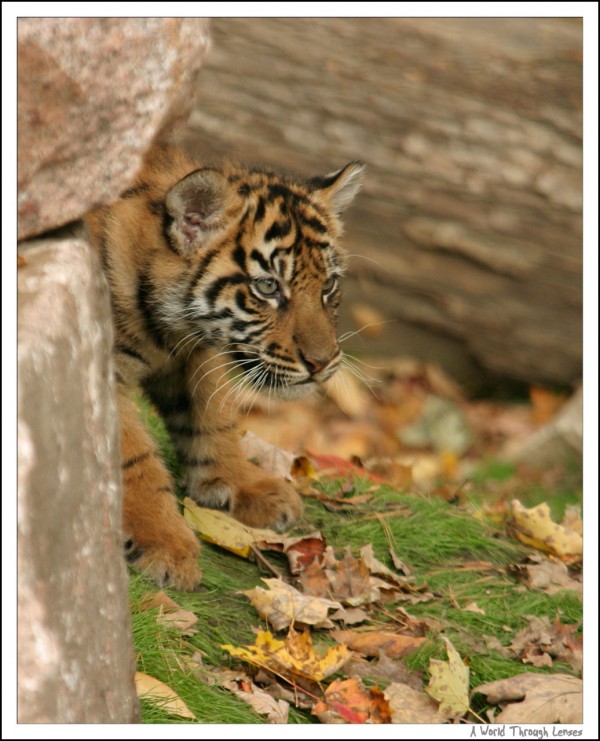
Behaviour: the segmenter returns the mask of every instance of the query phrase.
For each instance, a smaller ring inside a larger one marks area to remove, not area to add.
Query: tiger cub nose
[[[298,352],[301,360],[311,375],[315,375],[328,366],[334,356],[334,354],[326,358],[307,356],[300,349]]]

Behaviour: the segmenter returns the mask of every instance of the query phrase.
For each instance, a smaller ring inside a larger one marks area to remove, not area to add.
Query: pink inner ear
[[[198,213],[191,213],[184,216],[185,220],[187,224],[201,225],[203,221],[202,216]]]
[[[203,220],[200,214],[196,213],[191,213],[185,215],[181,230],[182,234],[190,241],[193,241],[197,235],[199,226],[200,228],[203,224]]]

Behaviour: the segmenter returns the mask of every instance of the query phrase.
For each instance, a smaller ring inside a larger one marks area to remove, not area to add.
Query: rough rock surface
[[[111,378],[111,328],[108,292],[95,254],[83,239],[71,236],[29,243],[21,252],[27,264],[18,271],[19,304],[18,389],[18,710],[20,723],[130,723],[137,719],[126,575],[120,534],[121,496],[117,411]]]
[[[128,186],[139,167],[142,156],[159,129],[174,117],[187,114],[193,99],[193,88],[208,45],[207,21],[203,19],[149,18],[27,18],[18,20],[18,239],[30,237],[79,218],[93,205],[110,201]]]
[[[112,336],[109,299],[99,263],[85,236],[63,229],[47,233],[83,216],[90,207],[111,200],[129,186],[151,141],[190,110],[197,74],[208,46],[207,23],[204,19],[146,18],[31,18],[18,20],[18,237],[40,237],[19,246],[26,263],[19,268],[18,375],[18,718],[20,723],[127,723],[139,720],[121,530],[121,485],[117,414],[111,371]]]

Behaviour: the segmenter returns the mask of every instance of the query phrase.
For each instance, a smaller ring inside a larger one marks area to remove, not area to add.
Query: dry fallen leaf
[[[390,556],[396,570],[406,577],[412,577],[412,572],[410,567],[399,558],[393,547],[390,546],[389,549]]]
[[[255,545],[262,550],[275,550],[283,553],[287,556],[291,573],[296,575],[301,573],[316,560],[321,560],[326,548],[326,542],[324,537],[320,530],[306,535],[291,538],[280,536],[276,536],[276,540],[258,541]]]
[[[289,704],[286,700],[277,699],[251,682],[237,679],[222,680],[220,684],[249,705],[259,714],[267,716],[268,722],[276,724],[284,724],[288,722]]]
[[[563,561],[550,560],[541,554],[533,554],[528,556],[525,562],[507,567],[507,572],[524,583],[531,589],[540,589],[551,595],[566,589],[582,593],[583,587],[582,582],[572,578],[566,565]]]
[[[503,711],[493,719],[495,723],[508,723],[548,724],[552,723],[579,724],[583,722],[582,695],[583,687],[582,680],[572,676],[563,674],[546,675],[537,673],[523,673],[515,676],[480,685],[473,690],[471,694],[481,693],[487,696],[488,703],[501,705]]]
[[[334,627],[328,617],[328,610],[333,609],[339,609],[342,605],[338,602],[318,597],[302,594],[293,587],[278,579],[266,579],[261,579],[268,586],[267,590],[260,587],[240,592],[248,597],[263,619],[267,620],[276,631],[297,623],[312,625],[318,628],[329,628]]]
[[[224,512],[199,506],[188,497],[183,500],[185,519],[199,535],[202,539],[215,544],[232,552],[239,556],[247,558],[255,545],[259,542],[281,540],[281,535],[272,530],[253,528],[243,524]]]
[[[549,552],[566,561],[577,560],[582,557],[583,546],[581,535],[575,531],[557,524],[551,520],[549,507],[545,502],[531,509],[526,508],[517,500],[512,500],[511,505],[512,520],[507,524],[507,530],[522,542],[543,551]]]
[[[321,681],[337,671],[348,661],[352,654],[345,646],[337,646],[330,648],[323,654],[316,653],[313,648],[311,636],[308,631],[296,632],[291,627],[284,641],[277,639],[268,631],[259,631],[254,644],[246,647],[236,647],[229,645],[220,646],[231,654],[252,664],[271,671],[285,678],[299,677],[316,681]]]
[[[358,655],[353,655],[344,668],[344,673],[349,676],[358,676],[367,678],[371,681],[381,682],[385,684],[392,683],[406,684],[416,690],[423,690],[423,681],[420,673],[409,669],[403,661],[393,659],[382,653],[376,661],[370,661]]]
[[[190,719],[195,719],[195,715],[189,709],[180,697],[168,686],[155,678],[140,672],[136,672],[135,677],[136,691],[139,698],[146,700],[160,707],[170,714]]]
[[[246,458],[252,461],[265,470],[275,475],[291,480],[290,472],[295,457],[289,452],[270,443],[251,432],[247,431],[242,436],[240,442],[242,450]]]
[[[424,691],[416,689],[402,683],[392,683],[384,690],[384,696],[388,700],[391,711],[391,723],[416,724],[420,723],[435,724],[444,723],[446,719],[436,704]]]
[[[200,661],[187,661],[188,669],[192,670],[197,679],[212,686],[218,685],[228,690],[252,707],[257,713],[267,715],[268,723],[287,723],[289,706],[288,702],[275,697],[271,694],[259,688],[247,674],[239,670],[225,669],[210,665],[203,664],[200,657]]]
[[[254,677],[254,682],[276,699],[282,699],[298,708],[305,710],[313,707],[315,697],[297,683],[292,684],[267,669],[259,668]],[[307,682],[312,687],[316,686],[310,682]]]
[[[432,659],[429,666],[430,678],[429,684],[425,691],[439,703],[439,709],[445,718],[452,719],[460,718],[469,711],[469,670],[452,644],[447,638],[443,637],[447,647],[448,662]]]
[[[383,588],[391,589],[396,588],[404,589],[408,583],[414,583],[414,577],[409,575],[403,576],[395,573],[382,563],[375,558],[372,545],[369,543],[361,548],[359,553],[362,559],[369,569],[371,573],[381,578],[391,585]]]
[[[325,573],[329,581],[328,591],[334,597],[346,604],[354,607],[379,600],[380,594],[379,588],[373,581],[367,565],[362,560],[354,559],[348,547],[342,560],[331,558],[328,562],[326,558],[324,563],[329,563],[330,568],[325,568]]]
[[[402,631],[405,635],[422,636],[426,636],[430,632],[438,632],[442,629],[443,625],[441,621],[433,618],[422,617],[416,617],[407,612],[405,608],[398,606],[395,611],[395,621],[400,623]]]
[[[471,612],[478,614],[485,615],[485,611],[481,608],[473,601],[461,608],[462,611]]]
[[[354,557],[348,547],[342,559],[336,559],[332,548],[328,546],[325,550],[321,561],[312,563],[301,575],[300,582],[305,593],[324,597],[327,596],[337,600],[348,606],[355,607],[380,601],[384,595],[388,596],[395,595],[400,590],[413,589],[409,585],[414,581],[414,577],[404,577],[393,572],[375,558],[370,544],[361,549],[359,558]]]
[[[369,631],[361,632],[345,630],[346,631],[332,631],[331,635],[337,641],[346,645],[351,649],[365,656],[377,657],[381,654],[385,654],[391,658],[398,659],[414,653],[426,639],[422,637],[408,636],[386,631]]]
[[[367,621],[369,617],[368,613],[361,608],[349,607],[351,608],[343,608],[330,615],[330,619],[339,621],[347,625],[355,625]]]
[[[354,677],[344,680],[337,679],[328,686],[321,701],[317,702],[312,709],[312,713],[318,716],[322,723],[338,723],[342,722],[355,723],[391,723],[391,718],[389,705],[383,693],[377,688],[366,689],[359,678]]]
[[[530,663],[536,666],[553,666],[553,660],[562,661],[569,664],[579,671],[582,667],[582,638],[575,635],[578,628],[577,624],[562,624],[557,618],[551,623],[547,616],[538,617],[534,615],[526,627],[518,631],[508,649],[524,663]]]
[[[192,635],[198,631],[194,627],[198,621],[198,617],[192,612],[181,608],[178,604],[162,591],[155,593],[148,593],[143,596],[140,602],[140,610],[146,610],[158,608],[157,623],[173,628],[179,631],[184,635]]]

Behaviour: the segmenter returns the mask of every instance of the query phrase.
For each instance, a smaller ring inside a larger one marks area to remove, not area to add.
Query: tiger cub
[[[227,510],[238,520],[252,526],[286,529],[303,512],[299,496],[287,482],[268,474],[246,460],[241,451],[231,385],[225,383],[225,374],[232,369],[251,387],[288,400],[305,396],[337,370],[341,357],[334,330],[345,258],[337,244],[342,228],[338,217],[360,189],[363,165],[353,162],[334,173],[305,182],[288,179],[269,172],[228,165],[220,169],[201,167],[176,148],[161,146],[152,149],[134,185],[114,205],[91,212],[86,222],[110,287],[115,339],[114,354],[120,422],[124,498],[123,513],[126,557],[135,567],[149,574],[160,585],[191,591],[200,580],[198,541],[178,510],[171,477],[129,393],[140,386],[162,415],[183,467],[186,493],[201,505]]]

